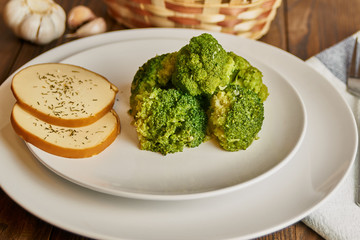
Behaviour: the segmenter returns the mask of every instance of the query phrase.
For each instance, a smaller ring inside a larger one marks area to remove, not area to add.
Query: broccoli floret
[[[185,93],[183,93],[175,89],[167,89],[153,88],[152,91],[147,91],[138,99],[138,103],[136,107],[136,113],[133,124],[136,126],[141,149],[155,152],[159,152],[164,155],[181,151],[186,147],[195,148],[204,141],[206,135],[207,121],[207,116],[200,103],[197,98]]]
[[[133,111],[133,109],[136,104],[136,96],[145,92],[150,91],[155,87],[164,88],[169,88],[173,86],[170,80],[174,71],[175,61],[177,52],[173,52],[156,56],[150,59],[144,64],[139,68],[134,77],[131,86],[131,96],[130,100],[131,114]]]
[[[239,56],[232,52],[227,53],[235,62],[233,70],[231,76],[231,83],[244,87],[251,90],[259,95],[259,96],[263,103],[267,98],[269,94],[267,87],[262,81],[263,74],[256,68],[252,66],[247,60],[240,56]]]
[[[227,53],[214,37],[209,34],[205,33],[203,34],[192,38],[188,44],[181,48],[176,57],[175,70],[172,78],[172,82],[176,88],[186,92],[194,96],[199,95],[212,95],[219,86],[225,86],[229,83],[234,63],[233,59]]]
[[[240,85],[229,85],[224,89],[219,91],[212,96],[209,111],[209,129],[216,138],[222,148],[228,151],[246,150],[257,136],[258,133],[261,129],[264,118],[264,109],[262,101],[257,94],[250,90],[239,86]]]

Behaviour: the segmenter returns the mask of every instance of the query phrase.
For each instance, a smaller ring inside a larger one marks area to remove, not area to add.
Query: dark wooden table
[[[291,53],[304,60],[329,47],[352,34],[360,29],[360,0],[283,0],[282,4],[268,34],[259,40],[278,47]],[[89,239],[68,232],[51,225],[39,219],[21,208],[0,189],[0,240],[11,239],[28,239],[35,240],[52,239]],[[3,21],[0,21],[0,83],[6,80],[8,76],[21,66],[33,58],[46,51],[70,40],[62,38],[44,46],[39,46],[17,39],[5,25]],[[301,239],[312,240],[323,239],[300,221],[286,228],[258,239],[265,240]],[[102,16],[106,19],[109,31],[124,29],[107,16],[105,5],[99,0],[56,0],[67,12],[74,6],[81,4],[89,6],[98,16]],[[0,0],[0,14],[3,15],[4,6],[7,0]]]

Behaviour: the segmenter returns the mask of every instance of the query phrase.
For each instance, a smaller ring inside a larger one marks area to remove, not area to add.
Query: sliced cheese
[[[22,108],[19,104],[15,104],[11,116],[11,122],[16,133],[26,141],[43,150],[52,154],[64,157],[73,158],[83,158],[92,156],[98,154],[106,148],[113,142],[120,131],[120,122],[118,116],[114,110],[110,111],[97,121],[89,125],[81,127],[66,127],[50,124],[41,120]]]
[[[20,105],[42,120],[53,124],[70,127],[76,127],[91,124],[106,114],[113,106],[118,89],[103,76],[81,67],[67,64],[55,63],[46,63],[31,66],[23,69],[13,76],[12,83],[12,90],[15,97]]]

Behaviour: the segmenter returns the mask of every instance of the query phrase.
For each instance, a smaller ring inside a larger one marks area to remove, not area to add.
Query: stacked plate
[[[142,29],[113,32],[74,41],[51,50],[30,61],[27,65],[44,62],[63,62],[82,66],[105,76],[120,89],[114,109],[120,115],[122,132],[110,147],[95,157],[84,159],[66,159],[49,154],[29,144],[25,145],[13,131],[8,119],[10,112],[9,101],[13,101],[10,91],[11,76],[0,88],[1,111],[7,113],[0,116],[1,186],[5,192],[27,210],[48,222],[70,231],[94,238],[109,239],[220,239],[234,238],[245,239],[257,237],[284,227],[301,219],[321,204],[342,181],[353,161],[356,152],[357,130],[351,111],[345,102],[329,82],[299,59],[283,51],[260,42],[219,33],[212,33],[227,51],[232,51],[244,57],[263,72],[263,81],[268,86],[270,95],[265,104],[265,121],[258,140],[253,143],[247,151],[225,152],[210,141],[194,149],[187,149],[183,152],[165,156],[155,153],[138,150],[136,131],[130,124],[132,118],[128,115],[131,80],[139,66],[155,55],[175,51],[187,44],[190,38],[202,33],[197,30],[175,29]]]

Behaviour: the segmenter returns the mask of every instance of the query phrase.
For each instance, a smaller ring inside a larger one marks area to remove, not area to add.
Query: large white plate
[[[74,182],[93,189],[116,195],[136,198],[172,200],[186,199],[210,196],[235,190],[265,178],[290,160],[299,147],[305,132],[306,120],[304,106],[298,94],[286,80],[275,71],[260,62],[254,60],[250,62],[262,71],[264,76],[263,80],[269,88],[270,95],[265,104],[265,120],[258,139],[245,151],[227,152],[218,147],[214,141],[209,141],[193,149],[187,149],[181,153],[169,154],[165,156],[155,153],[139,150],[137,137],[135,129],[131,124],[132,119],[128,113],[129,108],[130,87],[134,74],[143,63],[157,54],[178,51],[189,40],[154,38],[123,41],[90,49],[67,58],[62,61],[84,67],[103,75],[118,87],[119,91],[114,107],[121,120],[121,133],[112,145],[99,155],[85,159],[71,159],[55,156],[41,150],[32,145],[28,145],[37,158],[53,171]],[[242,55],[237,46],[225,44],[224,48]]]
[[[324,78],[297,58],[283,51],[262,43],[228,35],[213,33],[216,37],[228,45],[237,46],[242,53],[250,55],[279,72],[295,86],[304,101],[308,119],[307,131],[303,143],[294,158],[268,178],[228,194],[201,199],[177,201],[160,201],[136,200],[109,195],[86,189],[61,178],[44,167],[28,150],[24,144],[13,131],[8,119],[11,108],[10,103],[15,101],[11,96],[9,79],[0,87],[0,129],[0,150],[1,154],[0,183],[6,193],[27,210],[46,221],[70,231],[94,238],[108,239],[247,239],[256,237],[272,232],[296,222],[321,205],[342,182],[355,158],[357,139],[357,131],[353,116],[348,106],[334,87]],[[26,65],[44,62],[57,62],[80,51],[104,44],[132,39],[143,39],[157,37],[168,39],[187,39],[200,32],[194,30],[176,29],[146,29],[144,30],[129,30],[104,34],[72,42],[51,50],[31,61]]]

